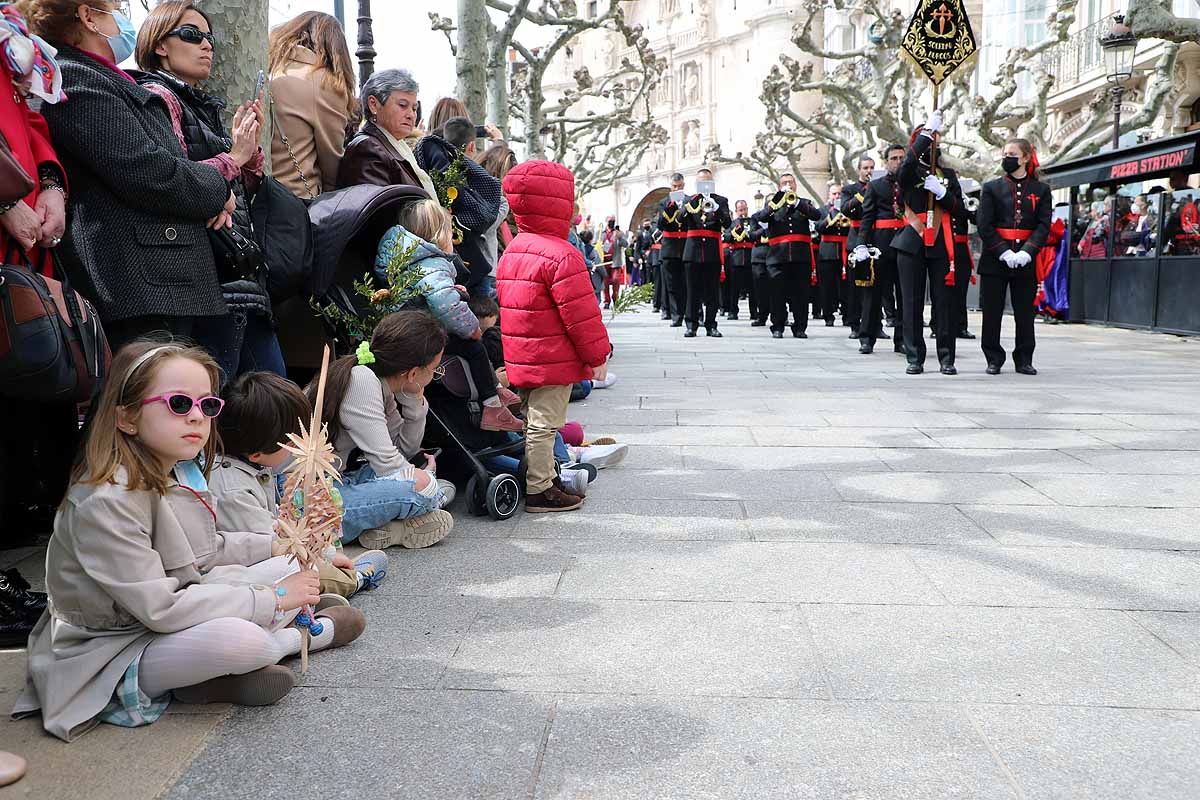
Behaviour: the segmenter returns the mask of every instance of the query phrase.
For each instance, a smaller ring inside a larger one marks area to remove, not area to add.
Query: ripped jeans
[[[438,508],[438,495],[428,496],[417,491],[413,480],[398,480],[387,478],[379,478],[370,465],[342,474],[342,480],[336,484],[342,496],[345,510],[341,539],[344,545],[354,541],[366,530],[380,527],[393,520],[411,518],[432,512]]]

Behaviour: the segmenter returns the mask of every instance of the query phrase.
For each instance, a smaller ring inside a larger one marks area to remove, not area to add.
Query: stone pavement
[[[34,774],[0,797],[339,798],[1030,798],[1197,798],[1200,789],[1200,341],[1087,326],[1038,326],[1037,377],[985,375],[977,342],[961,342],[960,376],[907,376],[890,347],[862,357],[842,328],[811,327],[808,341],[776,340],[744,321],[722,325],[726,338],[685,340],[646,311],[613,322],[618,385],[570,408],[592,435],[611,434],[632,445],[626,463],[602,473],[583,512],[493,522],[461,516],[453,537],[426,552],[396,552],[388,584],[359,601],[371,623],[363,640],[339,654],[317,655],[301,690],[268,709],[186,708],[143,731],[102,729],[67,747],[39,735],[35,724],[0,723],[0,743],[30,755]],[[0,703],[10,703],[22,667],[19,653],[0,660]],[[20,568],[36,570],[35,553]]]

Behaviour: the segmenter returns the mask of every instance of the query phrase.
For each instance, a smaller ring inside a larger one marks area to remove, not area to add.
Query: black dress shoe
[[[30,584],[13,568],[0,573],[0,602],[7,606],[10,611],[27,619],[31,624],[37,621],[47,606],[47,595],[43,593],[30,591]]]
[[[976,338],[976,336],[965,328],[957,334],[957,338],[962,339],[970,339],[972,340]]]
[[[750,327],[766,327],[766,321],[756,319],[751,322]]]
[[[664,320],[669,320],[671,319],[670,315],[666,313],[662,313],[661,315],[661,319]]]
[[[37,622],[38,617],[30,617],[10,606],[0,599],[0,648],[17,648],[26,646],[30,635]]]
[[[848,337],[848,338],[853,339],[860,339],[860,334],[857,329],[852,328]]]
[[[873,345],[869,344],[861,344],[859,350],[860,354],[871,354],[873,351]]]
[[[706,336],[714,338],[723,338],[723,334],[715,327],[706,330]]]
[[[1038,374],[1038,371],[1031,365],[1016,366],[1015,371],[1020,374],[1033,376]]]
[[[986,368],[986,373],[989,375],[996,375],[1000,374],[1001,366],[996,364],[989,364]]]
[[[915,364],[908,364],[906,368],[906,374],[913,375],[922,374],[924,370],[923,365],[913,363]]]
[[[694,338],[697,336],[697,332],[689,328],[683,333],[684,338]]]
[[[793,330],[793,338],[800,339],[804,339],[808,338],[806,331],[797,331]]]
[[[772,330],[771,333],[772,338],[778,339],[782,339],[783,337],[782,331],[778,331]]]
[[[680,320],[675,320],[671,323],[670,327],[674,328],[681,327],[683,326],[683,322]]]
[[[898,341],[894,344],[893,349],[894,353],[899,354],[907,354],[906,350],[902,342]]]
[[[894,338],[881,328],[875,332],[875,338],[878,340],[889,340]]]
[[[957,371],[956,367],[952,364],[943,364],[940,369],[941,374],[946,375],[957,375]]]

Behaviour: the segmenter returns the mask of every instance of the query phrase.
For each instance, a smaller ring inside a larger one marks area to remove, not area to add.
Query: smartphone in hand
[[[260,97],[266,81],[265,70],[260,69],[257,75],[257,79],[254,92],[251,98],[251,103]]]

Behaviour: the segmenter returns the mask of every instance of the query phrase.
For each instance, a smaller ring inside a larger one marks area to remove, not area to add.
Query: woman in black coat
[[[258,145],[264,117],[259,97],[240,106],[233,117],[233,137],[227,133],[222,119],[226,102],[201,90],[198,85],[210,77],[214,45],[208,17],[188,1],[170,0],[154,7],[139,31],[136,58],[144,72],[134,74],[140,84],[166,100],[175,131],[191,160],[214,166],[228,182],[236,200],[229,227],[251,244],[257,239],[250,217],[249,201],[262,179],[263,153]],[[264,370],[286,374],[282,352],[273,325],[270,300],[266,287],[266,265],[259,257],[254,271],[222,268],[223,239],[212,233],[219,277],[229,315],[201,320],[192,335],[214,355],[228,380],[248,371]]]
[[[173,130],[166,103],[115,65],[132,54],[136,34],[116,2],[93,0],[89,6],[28,0],[26,7],[31,30],[56,45],[67,101],[42,108],[56,150],[66,170],[71,199],[66,235],[60,249],[66,268],[81,289],[96,304],[113,349],[138,336],[160,330],[190,337],[198,319],[227,315],[205,229],[207,224],[229,224],[224,216],[234,209],[234,196],[225,178],[213,166],[190,161]]]
[[[998,375],[1007,355],[1000,342],[1000,330],[1006,302],[1006,292],[1010,295],[1016,329],[1016,345],[1013,351],[1013,360],[1018,374],[1037,375],[1031,361],[1035,346],[1033,303],[1037,285],[1035,258],[1047,240],[1052,217],[1053,201],[1049,187],[1037,180],[1037,163],[1031,143],[1024,139],[1015,138],[1005,143],[1001,165],[1006,175],[983,184],[976,224],[983,246],[978,269],[983,320],[981,344],[987,363],[987,374]]]

